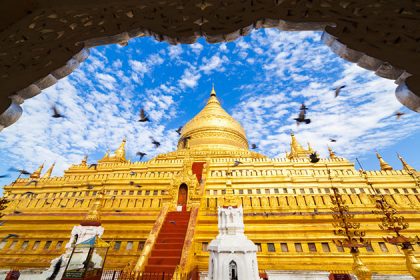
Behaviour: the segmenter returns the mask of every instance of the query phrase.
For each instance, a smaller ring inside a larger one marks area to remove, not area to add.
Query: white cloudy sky
[[[219,97],[225,109],[241,122],[247,133],[250,143],[257,143],[260,152],[273,157],[282,156],[289,147],[289,133],[292,129],[302,143],[310,142],[313,148],[326,156],[326,145],[330,144],[337,153],[352,160],[357,156],[366,164],[365,168],[378,168],[373,153],[377,148],[389,162],[399,168],[394,152],[401,152],[411,164],[418,168],[420,164],[418,144],[420,123],[420,117],[402,106],[395,98],[395,84],[336,56],[320,40],[320,32],[284,32],[273,29],[253,31],[251,35],[231,43],[209,44],[202,40],[192,45],[171,46],[166,43],[159,43],[150,38],[140,38],[133,40],[125,47],[113,45],[92,49],[89,59],[75,72],[41,94],[23,104],[24,114],[16,124],[0,132],[0,175],[6,173],[10,166],[32,170],[45,161],[47,165],[57,162],[55,174],[60,175],[71,163],[79,163],[84,154],[88,154],[91,162],[100,159],[107,149],[116,149],[123,137],[127,137],[128,158],[136,161],[136,151],[145,151],[151,159],[155,154],[175,150],[177,139],[175,129],[189,120],[204,106],[213,81]],[[297,115],[301,101],[309,107],[308,117],[312,119],[312,124],[296,126],[293,118]],[[138,123],[138,110],[143,107],[150,114],[152,122],[144,124]],[[55,103],[66,119],[51,119],[51,107]],[[149,139],[152,135],[163,144],[159,149],[154,150]],[[333,88],[340,85],[346,85],[339,97],[335,99]],[[397,110],[407,113],[399,121],[393,116]],[[10,182],[14,177],[0,181],[0,185]],[[328,143],[330,137],[338,139],[336,143]]]

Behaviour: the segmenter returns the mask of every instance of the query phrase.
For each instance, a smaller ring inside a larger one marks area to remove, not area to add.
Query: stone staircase
[[[154,247],[151,252],[146,266],[144,271],[147,273],[164,273],[173,274],[180,261],[186,233],[190,217],[190,212],[183,211],[181,212],[168,212],[164,222],[155,243]]]

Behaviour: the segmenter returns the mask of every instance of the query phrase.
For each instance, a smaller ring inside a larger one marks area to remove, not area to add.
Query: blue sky
[[[127,157],[134,161],[136,151],[145,151],[148,160],[157,154],[174,150],[178,139],[175,129],[187,122],[204,106],[213,83],[224,108],[244,125],[250,143],[257,143],[260,152],[272,157],[283,157],[289,148],[289,131],[293,130],[302,144],[309,142],[323,156],[327,155],[326,145],[330,144],[337,154],[353,161],[357,156],[362,162],[365,169],[379,169],[374,153],[376,148],[393,167],[400,170],[401,166],[395,153],[399,151],[412,166],[419,168],[420,115],[406,109],[394,98],[395,84],[336,56],[320,39],[321,32],[287,32],[274,29],[255,30],[250,35],[230,43],[210,44],[201,39],[195,44],[172,46],[164,42],[158,42],[151,38],[138,38],[130,41],[128,46],[110,45],[91,49],[91,55],[74,73],[23,104],[24,114],[18,122],[0,132],[0,174],[5,174],[10,165],[32,171],[45,160],[47,167],[56,161],[55,175],[61,175],[72,163],[79,163],[84,155],[88,153],[90,163],[102,158],[107,149],[113,150],[118,147],[123,137],[127,137]],[[301,101],[309,107],[308,117],[312,119],[312,124],[297,127],[293,118],[297,115]],[[143,106],[153,120],[145,124],[137,123],[138,113]],[[66,119],[51,119],[51,107],[55,103]],[[155,151],[149,138],[152,134],[163,145]],[[339,97],[334,99],[334,88],[340,85],[346,85]],[[16,178],[13,173],[11,178],[0,179],[0,185],[7,184]],[[397,110],[407,113],[398,121],[393,115]],[[328,142],[330,137],[338,139],[336,143]]]

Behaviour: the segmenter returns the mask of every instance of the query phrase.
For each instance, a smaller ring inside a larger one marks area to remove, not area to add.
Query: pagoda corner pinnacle
[[[42,177],[43,178],[50,178],[52,174],[52,172],[54,168],[56,163],[54,162],[51,166]]]
[[[383,160],[382,156],[377,152],[376,151],[376,155],[379,161],[381,170],[386,171],[393,170],[392,166],[387,163],[387,162]]]
[[[403,166],[403,169],[407,171],[415,171],[415,168],[414,168],[407,163],[402,156],[398,153],[397,154],[397,155]]]
[[[328,146],[327,147],[329,152],[329,156],[332,160],[333,159],[338,157],[336,156],[334,151]]]
[[[87,166],[88,156],[89,155],[85,155],[83,159],[82,160],[81,165],[83,166]]]
[[[45,162],[41,164],[36,171],[33,172],[30,176],[30,178],[35,179],[40,178],[42,170],[44,166],[44,164]]]

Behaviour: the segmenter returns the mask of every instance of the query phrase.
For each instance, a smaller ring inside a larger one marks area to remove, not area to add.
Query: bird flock
[[[302,103],[299,109],[299,113],[297,118],[293,118],[296,122],[297,127],[298,126],[302,123],[306,124],[310,124],[311,123],[311,119],[306,117],[308,109],[308,107],[303,103]],[[320,161],[318,154],[316,152],[309,154],[309,159],[311,163],[316,163]],[[342,90],[342,89],[346,88],[346,85],[342,85],[333,89],[334,91],[334,97],[337,98],[340,94]],[[404,114],[406,113],[398,111],[391,116],[395,116],[398,121]],[[333,143],[337,142],[337,139],[333,138],[329,138],[329,141]]]
[[[307,117],[307,113],[309,109],[303,102],[300,107],[298,116],[294,118],[298,127],[300,124],[311,124],[311,119]],[[55,119],[66,118],[66,116],[60,112],[60,111],[56,105],[51,106],[52,113],[51,117]],[[141,108],[139,113],[139,117],[138,122],[143,123],[150,122],[151,120],[145,110]],[[191,139],[191,136],[185,136],[180,138],[179,142],[182,148],[188,148],[188,143]],[[30,172],[23,169],[9,168],[10,172],[19,172],[19,178],[23,175],[30,175]],[[339,97],[343,89],[346,88],[346,85],[341,85],[333,89],[335,98]],[[309,155],[310,162],[315,163],[319,161],[319,155],[315,152]],[[150,140],[155,149],[159,148],[162,144],[157,140],[154,137],[150,136]],[[395,116],[397,120],[401,119],[406,113],[398,111],[391,116]],[[136,152],[136,156],[138,156],[140,161],[148,154],[141,151]],[[88,168],[90,169],[92,168],[96,170],[97,166],[97,163],[91,163]],[[183,126],[181,126],[175,131],[180,137]],[[36,186],[38,182],[36,180],[32,180],[27,183],[27,185],[33,184]],[[10,174],[0,174],[0,179],[10,177]],[[258,149],[257,145],[253,143],[250,148],[253,150]],[[329,141],[333,143],[337,142],[337,139],[333,138],[329,138]]]

